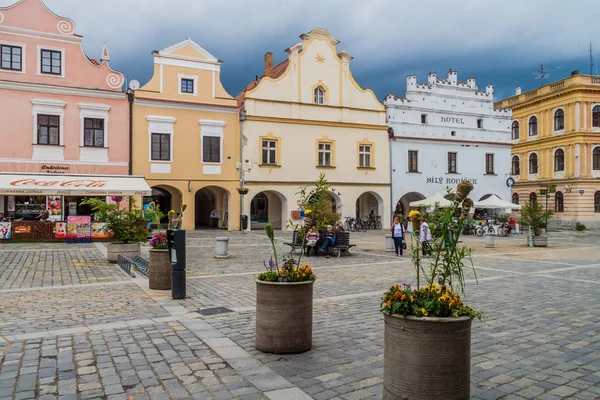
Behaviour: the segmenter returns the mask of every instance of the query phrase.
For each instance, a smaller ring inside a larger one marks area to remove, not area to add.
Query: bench
[[[334,247],[333,245],[334,255],[337,251],[337,257],[340,257],[343,252],[350,254],[349,249],[356,246],[350,243],[350,232],[342,231],[337,231],[336,234],[336,239]]]
[[[131,271],[132,266],[142,274],[148,277],[149,275],[149,261],[144,258],[140,256],[130,257],[122,255],[118,255],[117,264],[128,274],[133,277],[135,277],[135,273]]]
[[[302,248],[302,244],[303,238],[299,236],[297,231],[293,231],[292,238],[292,240],[288,242],[284,242],[284,244],[290,246],[291,248],[290,254],[291,253],[295,253],[297,247],[298,248]],[[306,243],[305,245],[303,250],[306,250]]]

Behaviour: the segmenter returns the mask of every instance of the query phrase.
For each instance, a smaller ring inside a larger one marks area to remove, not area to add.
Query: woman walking
[[[394,222],[390,229],[395,246],[395,256],[403,256],[403,246],[404,228],[398,217],[394,217]]]

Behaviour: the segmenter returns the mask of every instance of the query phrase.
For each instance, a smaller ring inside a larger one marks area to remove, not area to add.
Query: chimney
[[[265,55],[265,61],[264,66],[265,72],[265,76],[272,76],[273,72],[273,53],[268,51]]]
[[[476,87],[476,80],[473,78],[468,78],[467,81],[467,86],[472,89],[475,89]]]
[[[448,81],[451,83],[449,84],[456,85],[457,83],[457,71],[450,69],[448,75]]]
[[[486,94],[489,95],[493,96],[494,92],[494,88],[492,84],[488,84],[487,86],[486,84]]]
[[[515,95],[520,95],[522,92],[521,87],[519,86],[516,87]]]
[[[575,70],[571,72],[571,76],[575,76],[580,74],[580,71],[579,70]]]
[[[428,85],[432,86],[436,84],[437,82],[437,77],[436,73],[432,72],[429,72],[428,77]]]

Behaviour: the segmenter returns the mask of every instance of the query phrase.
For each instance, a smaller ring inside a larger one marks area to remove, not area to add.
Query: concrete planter
[[[169,257],[169,253],[168,249],[150,249],[149,268],[149,288],[155,290],[171,290],[172,266]]]
[[[547,247],[548,243],[547,240],[547,236],[534,236],[533,239],[533,246],[536,247]]]
[[[256,348],[261,351],[275,354],[298,353],[309,350],[312,346],[313,287],[314,282],[295,282],[291,283],[265,282],[256,280],[257,287],[256,306]]]
[[[140,243],[107,243],[107,260],[110,262],[117,262],[118,255],[122,255],[131,257],[140,256]]]
[[[409,399],[413,400],[426,399],[470,399],[471,317],[447,318],[419,318],[412,316],[390,315],[386,313],[384,317],[385,326],[384,339],[384,388],[383,399]]]
[[[485,247],[488,248],[493,248],[495,245],[495,236],[492,234],[487,233],[485,237]]]
[[[395,245],[394,240],[392,234],[386,234],[385,237],[386,248],[386,252],[394,252],[395,250]]]
[[[229,257],[228,250],[229,237],[217,237],[216,240],[216,258],[221,259],[227,258]]]

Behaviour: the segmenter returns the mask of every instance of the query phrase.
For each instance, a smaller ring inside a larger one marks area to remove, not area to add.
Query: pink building
[[[82,48],[82,37],[75,33],[75,25],[72,20],[55,15],[41,0],[20,0],[14,5],[0,9],[0,104],[0,169],[2,173],[65,174],[81,174],[98,176],[127,175],[129,171],[129,107],[126,95],[123,91],[124,77],[122,73],[112,70],[109,65],[110,57],[106,46],[101,50],[98,61],[85,55]],[[43,204],[54,206],[53,215],[55,219],[82,212],[78,198],[41,196],[21,196],[3,195],[0,191],[0,212],[16,218],[36,214]]]

